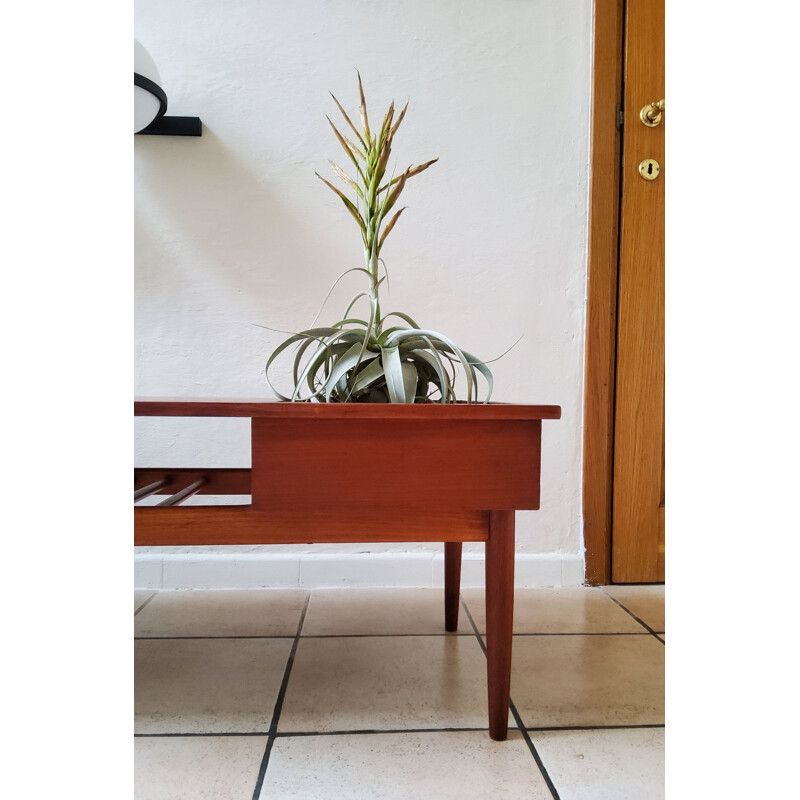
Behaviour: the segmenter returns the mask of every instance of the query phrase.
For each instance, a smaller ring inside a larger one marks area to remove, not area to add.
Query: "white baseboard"
[[[444,566],[443,553],[409,553],[335,554],[238,553],[234,554],[135,554],[135,589],[303,588],[363,587],[426,588],[443,586]],[[584,581],[584,557],[576,554],[517,554],[515,562],[515,586],[519,588],[538,588],[582,585]],[[484,559],[482,553],[465,553],[462,562],[462,588],[479,588],[484,586]]]

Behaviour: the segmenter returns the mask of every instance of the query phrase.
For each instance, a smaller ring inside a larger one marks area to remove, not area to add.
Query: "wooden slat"
[[[314,419],[329,420],[352,419],[368,420],[383,419],[395,420],[399,419],[418,420],[426,419],[443,420],[517,420],[560,419],[561,411],[560,406],[544,405],[522,405],[495,403],[483,404],[393,404],[341,403],[334,404],[316,403],[293,403],[261,400],[139,399],[134,402],[134,416],[244,417],[287,420],[297,419],[304,420]]]
[[[173,493],[198,480],[202,477],[207,477],[207,482],[199,489],[198,494],[215,495],[249,495],[251,491],[250,468],[211,468],[205,469],[189,468],[135,468],[134,473],[134,484],[136,489],[163,477],[167,477],[171,482],[169,486],[158,490],[157,494]]]
[[[488,522],[486,514],[478,511],[445,513],[437,511],[425,514],[407,513],[382,514],[355,511],[345,514],[300,511],[290,512],[259,511],[249,506],[213,506],[209,507],[138,507],[134,509],[134,543],[139,546],[174,545],[305,544],[317,543],[380,542],[483,541],[487,540]]]
[[[197,493],[199,490],[207,481],[206,477],[201,477],[196,481],[168,497],[156,506],[161,508],[177,506],[185,500]]]
[[[614,382],[616,343],[616,317],[621,136],[617,126],[617,109],[622,102],[623,0],[597,0],[594,4],[593,35],[593,78],[587,306],[586,357],[584,400],[583,496],[584,540],[586,551],[586,581],[594,585],[609,584],[611,579],[611,525],[612,509]]]
[[[138,501],[158,492],[170,485],[171,481],[169,478],[163,477],[159,479],[143,485],[137,489],[135,485],[134,498],[134,502]]]
[[[404,509],[452,511],[465,510],[538,509],[539,503],[540,447],[541,421],[418,420],[274,420],[258,418],[252,422],[252,504],[259,509],[384,510],[388,513]]]

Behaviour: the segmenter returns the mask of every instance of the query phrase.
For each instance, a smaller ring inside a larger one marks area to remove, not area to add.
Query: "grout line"
[[[655,724],[606,725],[585,725],[563,726],[550,726],[532,727],[527,729],[528,731],[539,732],[572,731],[597,730],[627,730],[650,729],[665,729],[665,724]]]
[[[301,633],[311,596],[310,591],[306,596],[292,647],[287,662],[283,678],[276,701],[272,720],[270,726],[267,743],[260,767],[252,798],[252,800],[259,800],[264,779],[268,766],[272,748],[276,738],[278,724],[288,684],[290,674],[299,642],[301,637]]]
[[[354,730],[282,732],[276,734],[276,738],[290,738],[326,736],[367,735],[416,733],[441,733],[464,732],[488,732],[488,727],[451,727],[447,728],[420,728],[398,729],[368,729]]]
[[[510,697],[509,704],[512,715],[523,737],[552,796],[553,800],[560,800],[560,797],[536,749],[513,702]],[[479,644],[485,656],[487,655],[486,647],[466,603],[462,596],[461,603],[463,608],[469,620]]]
[[[141,605],[135,610],[134,617],[150,603],[156,595],[155,590],[152,595]]]
[[[633,632],[629,631],[619,632],[582,632],[518,632],[512,633],[514,637],[552,636],[650,636],[649,632]],[[485,631],[478,633],[484,637]]]
[[[550,632],[528,633],[514,633],[514,637],[527,636],[649,636],[648,632],[633,632],[629,631],[613,632],[604,631],[602,632]]]
[[[540,756],[539,755],[515,705],[511,698],[509,703],[512,714],[522,734],[551,793],[554,800],[560,800],[560,796],[547,771]]]
[[[300,636],[302,640],[313,639],[354,638],[402,638],[472,636],[472,633],[441,632],[441,633],[397,634],[344,634],[312,635]],[[167,640],[172,639],[185,640],[248,639],[281,639],[294,638],[290,633],[281,635],[250,635],[228,636],[223,635],[217,636],[146,636],[134,637],[135,640]],[[639,636],[648,634],[635,634]]]
[[[608,585],[619,586],[640,586],[644,587],[665,586],[665,581],[657,582],[626,582],[613,582]]]
[[[478,732],[488,732],[488,727],[448,727],[442,728],[356,729],[351,730],[278,732],[274,733],[275,738],[295,738],[327,736],[438,733]],[[270,731],[243,731],[241,732],[181,732],[159,733],[135,733],[133,738],[202,738],[225,737],[269,737]],[[528,732],[555,732],[562,731],[664,729],[666,724],[605,725],[544,726],[525,728]]]
[[[648,625],[625,606],[618,600],[611,595],[604,591],[604,593],[608,597],[646,629],[652,634],[662,645],[666,643],[658,636],[656,631]]]
[[[174,738],[178,737],[185,738],[234,737],[265,737],[269,735],[269,731],[245,731],[241,732],[210,732],[146,733],[135,733],[133,738]]]
[[[347,638],[395,638],[445,636],[443,637],[464,636],[471,636],[471,632],[451,632],[441,631],[436,633],[370,634],[329,634],[307,635],[301,637],[305,639]]]
[[[133,641],[148,641],[197,640],[210,641],[233,640],[281,640],[292,639],[296,638],[290,634],[285,635],[263,636],[223,636],[225,635],[217,636],[135,636]]]
[[[342,634],[312,635],[300,636],[302,640],[313,639],[368,638],[401,638],[473,636],[472,632],[466,633],[445,632],[441,633],[384,634]],[[135,636],[133,640],[212,640],[235,639],[281,639],[294,638],[290,635],[285,634],[281,635],[248,635],[190,636]],[[514,633],[514,637],[553,636],[635,636],[664,635],[664,632],[629,632],[549,632],[527,633]],[[486,632],[481,632],[479,636],[484,636]]]

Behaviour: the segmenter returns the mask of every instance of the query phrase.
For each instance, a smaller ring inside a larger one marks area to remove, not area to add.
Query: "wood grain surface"
[[[459,614],[460,592],[462,561],[462,542],[444,542],[444,578],[445,590],[444,594],[445,608],[445,629],[449,632],[457,632]]]
[[[246,417],[287,420],[292,419],[356,419],[463,420],[468,419],[493,420],[516,420],[561,419],[561,406],[492,403],[484,404],[469,404],[463,403],[447,404],[313,403],[294,403],[266,400],[182,399],[142,398],[134,401],[134,416]]]
[[[609,584],[611,579],[611,545],[616,327],[621,135],[618,125],[618,111],[622,105],[623,24],[623,0],[595,0],[593,20],[593,77],[586,341],[585,387],[584,391],[583,496],[584,540],[586,551],[586,581],[593,585]]]
[[[644,105],[664,98],[664,0],[642,0],[627,3],[627,28],[625,102],[626,116],[624,145],[618,315],[612,574],[613,582],[655,582],[665,580],[661,521],[663,517],[662,474],[664,462],[664,402],[665,364],[664,341],[665,222],[664,209],[665,183],[665,121],[653,128],[643,125],[637,116]],[[659,178],[647,182],[637,173],[640,161],[653,157],[662,166]]]
[[[486,584],[485,600],[489,729],[491,739],[501,741],[507,739],[513,632],[515,530],[515,516],[513,511],[490,512],[489,519],[489,537],[486,544],[485,574]]]
[[[483,541],[487,539],[488,521],[485,512],[473,511],[444,513],[434,510],[424,514],[408,512],[389,514],[351,510],[344,514],[298,509],[282,512],[257,510],[250,506],[166,507],[134,507],[134,544],[138,546],[344,543],[351,542],[414,542]]]
[[[281,419],[255,418],[252,422],[252,503],[257,509],[374,510],[444,510],[537,509],[539,505],[539,488],[541,420],[409,419]]]

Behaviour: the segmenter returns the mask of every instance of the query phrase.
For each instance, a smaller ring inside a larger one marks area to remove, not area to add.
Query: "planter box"
[[[135,470],[135,492],[167,494],[179,500],[192,493],[252,495],[250,506],[136,507],[135,512],[135,545],[274,544],[336,542],[382,542],[441,541],[445,543],[445,624],[447,631],[457,628],[461,551],[463,541],[486,541],[487,648],[490,733],[493,739],[506,739],[508,710],[513,609],[514,510],[539,508],[541,421],[561,417],[558,406],[435,404],[407,405],[375,404],[322,404],[251,401],[192,401],[144,400],[135,402],[135,416],[242,417],[251,418],[252,468],[236,470],[189,467],[180,470],[151,468]]]

